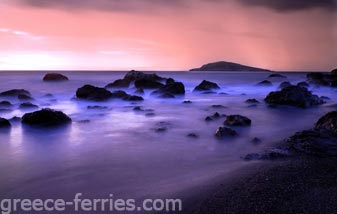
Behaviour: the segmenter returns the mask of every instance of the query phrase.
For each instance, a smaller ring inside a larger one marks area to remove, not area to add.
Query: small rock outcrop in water
[[[61,74],[57,73],[49,73],[45,75],[43,79],[43,81],[64,81],[69,80],[69,78]]]
[[[309,73],[307,74],[307,78],[310,84],[311,83],[317,85],[329,86],[336,87],[337,87],[337,69],[333,69],[330,73],[321,73],[317,72]]]
[[[215,136],[219,138],[221,138],[231,136],[236,136],[237,134],[238,133],[234,130],[230,128],[226,127],[219,127],[216,131]]]
[[[1,101],[0,103],[0,107],[9,107],[14,106],[8,101]]]
[[[258,100],[254,99],[248,99],[245,101],[246,103],[255,104],[260,103]]]
[[[263,69],[255,67],[248,66],[236,63],[223,61],[218,61],[220,62],[217,62],[206,64],[199,68],[192,69],[189,71],[267,71],[269,72],[271,70]]]
[[[318,96],[313,94],[305,88],[297,86],[290,86],[285,88],[280,91],[274,92],[269,93],[265,99],[266,102],[270,104],[277,105],[286,105],[298,107],[302,108],[306,108],[312,106],[319,105],[325,103],[325,101]]]
[[[130,71],[124,76],[124,80],[134,81],[144,79],[154,81],[162,81],[166,79],[162,77],[161,77],[156,74],[147,74],[143,72],[137,71]]]
[[[216,89],[214,90],[219,89],[221,88],[216,84],[216,83],[205,80],[203,80],[199,85],[195,87],[193,91],[210,91]]]
[[[82,87],[78,89],[77,88],[76,95],[78,98],[90,100],[95,101],[103,101],[109,99],[113,96],[111,92],[103,88],[96,87],[91,85],[86,85]]]
[[[244,116],[238,115],[229,115],[228,117],[227,115],[226,121],[225,119],[224,125],[233,126],[250,126],[252,121],[248,118]]]
[[[67,115],[60,111],[56,111],[51,109],[42,109],[42,110],[30,113],[25,114],[22,118],[22,123],[30,125],[52,126],[60,125],[69,123],[71,122],[71,118],[67,116]]]
[[[20,104],[20,108],[38,108],[38,106],[29,102],[25,102],[25,103]]]
[[[306,82],[300,82],[296,84],[298,85],[297,86],[305,88],[308,88],[310,85]]]
[[[217,112],[213,114],[214,115],[208,116],[204,119],[206,120],[204,121],[213,121],[219,119],[223,116],[225,115],[221,115]]]
[[[184,95],[185,93],[185,87],[183,83],[181,82],[176,82],[172,79],[167,79],[171,81],[166,81],[166,85],[153,92],[152,94],[157,94],[161,97],[163,98],[168,97],[168,98],[175,97],[175,95]]]
[[[31,97],[31,95],[29,91],[22,89],[13,89],[11,90],[5,91],[0,93],[0,96],[5,97],[17,97],[15,98]]]
[[[282,89],[286,88],[290,86],[292,86],[292,85],[289,81],[286,81],[282,82],[279,86],[280,89]]]
[[[267,77],[269,78],[288,78],[286,76],[279,74],[272,74]]]
[[[115,92],[111,93],[111,97],[109,98],[113,98],[122,99],[126,101],[141,101],[145,99],[141,98],[143,97],[130,95],[123,91],[119,90],[120,91],[113,91]]]
[[[131,81],[126,79],[119,79],[117,80],[113,81],[115,82],[109,83],[109,84],[104,87],[106,88],[128,88],[130,85]]]
[[[269,80],[265,80],[260,82],[256,85],[261,86],[272,86],[272,84]]]
[[[10,128],[11,126],[10,122],[6,119],[0,117],[0,128]]]

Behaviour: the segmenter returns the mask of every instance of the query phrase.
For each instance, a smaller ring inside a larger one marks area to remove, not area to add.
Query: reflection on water
[[[188,188],[209,182],[219,176],[223,176],[244,165],[253,163],[244,163],[239,157],[251,152],[261,151],[296,131],[310,127],[323,114],[334,109],[331,105],[337,97],[334,89],[324,88],[311,88],[315,93],[333,98],[328,105],[304,110],[287,107],[269,108],[263,103],[263,99],[269,91],[276,90],[280,80],[274,80],[274,87],[258,87],[254,85],[267,77],[267,73],[249,74],[222,74],[164,73],[186,83],[186,97],[165,100],[152,98],[149,91],[145,92],[145,102],[135,103],[114,100],[107,102],[97,103],[73,100],[77,88],[87,83],[102,86],[122,76],[122,73],[69,73],[70,82],[45,84],[35,74],[2,74],[3,83],[0,87],[0,91],[16,88],[24,88],[32,92],[35,99],[33,103],[64,111],[73,118],[73,123],[68,126],[50,129],[41,129],[24,126],[14,122],[11,131],[0,132],[0,194],[4,197],[55,197],[72,198],[76,192],[86,193],[93,197],[111,193],[123,197],[140,197],[173,194]],[[204,122],[205,117],[213,114],[217,111],[221,114],[240,114],[250,117],[253,122],[251,127],[235,128],[240,133],[238,137],[219,141],[214,138],[214,131],[223,124],[223,119],[211,122]],[[204,95],[192,93],[193,87],[204,79],[215,81],[222,87],[221,91],[228,94],[214,94]],[[19,101],[9,100],[15,104],[13,112],[1,112],[1,117],[10,118],[14,116],[22,116],[25,112],[18,109]],[[295,83],[304,80],[304,74],[289,74],[287,79]],[[252,108],[244,101],[249,98],[256,98],[262,102]],[[148,117],[145,111],[132,111],[135,106],[153,110],[154,116]],[[262,139],[262,143],[258,145],[252,144],[250,140],[256,137]],[[106,109],[90,109],[86,107],[95,105],[106,106]],[[186,136],[190,133],[197,133],[200,137],[194,140]],[[222,105],[226,108],[212,109],[211,105]],[[167,130],[163,132],[154,131],[163,126]],[[192,104],[183,104],[182,100],[191,100]],[[47,93],[52,93],[54,98],[43,96]],[[132,93],[135,89],[129,89],[127,93]]]

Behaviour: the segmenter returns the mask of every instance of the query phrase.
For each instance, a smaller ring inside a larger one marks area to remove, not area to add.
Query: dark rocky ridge
[[[236,63],[223,61],[218,61],[220,62],[215,62],[206,64],[199,68],[192,69],[189,71],[261,71],[270,72],[270,70],[266,69],[259,68],[255,67],[248,66]]]

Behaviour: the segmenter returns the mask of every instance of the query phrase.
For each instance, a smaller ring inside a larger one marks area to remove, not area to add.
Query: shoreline
[[[214,214],[231,213],[312,213],[336,213],[337,209],[337,203],[335,202],[337,198],[337,166],[335,165],[337,158],[318,158],[305,156],[287,160],[271,161],[266,161],[259,163],[257,168],[250,167],[241,169],[241,173],[236,171],[231,177],[225,179],[206,191],[201,193],[202,197],[198,197],[192,196],[185,201],[185,207],[184,214],[195,214],[210,213]],[[197,207],[192,206],[199,203]]]

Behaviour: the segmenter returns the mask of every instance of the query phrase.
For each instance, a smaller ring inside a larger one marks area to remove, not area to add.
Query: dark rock
[[[154,94],[165,94],[180,95],[184,95],[185,93],[185,88],[183,83],[179,82],[175,82],[167,84],[154,92]]]
[[[218,119],[219,119],[223,116],[221,115],[217,112],[212,115],[205,118],[205,121],[212,121]]]
[[[161,77],[156,74],[148,74],[138,71],[136,71],[132,70],[125,75],[124,79],[127,80],[132,81],[141,80],[145,80],[158,81],[162,81],[166,79],[162,77]]]
[[[316,123],[314,128],[319,131],[322,132],[332,135],[337,137],[337,111],[333,111],[325,115],[319,119]]]
[[[274,160],[286,158],[291,157],[294,155],[289,151],[285,149],[272,149],[268,151],[267,151],[264,153],[260,154],[256,153],[252,153],[247,155],[243,158],[245,161],[260,160]]]
[[[60,111],[56,111],[51,109],[42,109],[42,110],[30,113],[25,114],[22,118],[22,123],[30,125],[52,126],[60,125],[70,123],[71,121],[71,117],[70,119],[67,115]]]
[[[119,79],[117,80],[116,80],[113,82],[106,85],[105,88],[128,88],[130,85],[131,81],[126,79]]]
[[[10,122],[6,119],[2,118],[0,118],[0,128],[10,128],[11,126]]]
[[[175,98],[175,96],[173,94],[169,93],[165,93],[161,94],[157,97],[166,99],[169,98]]]
[[[228,117],[227,115],[226,121],[225,119],[224,125],[233,126],[250,126],[251,124],[251,120],[248,118],[244,116],[238,115],[229,115]]]
[[[306,82],[299,82],[297,85],[297,86],[305,88],[308,88],[310,85]]]
[[[183,100],[183,104],[191,104],[193,102],[189,100],[185,100],[184,102]]]
[[[284,82],[282,82],[279,86],[280,89],[282,89],[286,88],[290,86],[292,86],[292,84],[290,82],[286,81]]]
[[[288,78],[286,76],[279,74],[273,74],[269,75],[269,78]]]
[[[90,100],[95,101],[103,101],[109,99],[113,97],[113,94],[109,91],[103,88],[96,87],[91,85],[86,85],[82,87],[78,89],[77,88],[76,95],[78,98]]]
[[[189,133],[187,136],[187,137],[192,138],[199,138],[199,135],[194,133]]]
[[[176,82],[175,81],[173,78],[168,78],[166,81],[166,85],[172,84]]]
[[[1,101],[0,103],[0,107],[9,107],[14,106],[8,101]]]
[[[325,101],[330,100],[332,100],[330,98],[325,96],[321,96],[320,98]]]
[[[142,95],[145,93],[144,90],[145,89],[139,88],[133,93],[137,94]]]
[[[18,96],[22,97],[24,96],[27,97],[31,97],[31,95],[29,91],[22,89],[15,89],[6,91],[0,93],[0,96],[16,97],[20,97]]]
[[[145,100],[141,97],[140,96],[128,95],[127,97],[123,98],[123,100],[128,101],[141,101]]]
[[[254,99],[248,99],[244,102],[249,103],[260,103],[258,100]]]
[[[152,116],[155,116],[155,113],[151,112],[147,113],[144,115],[150,117]]]
[[[263,141],[259,138],[256,137],[254,138],[250,141],[254,144],[259,144]]]
[[[269,93],[265,100],[268,104],[281,105],[286,105],[298,107],[305,108],[312,106],[319,105],[325,103],[321,98],[316,95],[313,94],[305,88],[297,86],[291,86],[286,88],[285,88],[280,91],[274,92]]]
[[[64,81],[69,80],[69,78],[61,74],[57,73],[49,73],[45,75],[43,79],[43,81]]]
[[[217,92],[211,91],[206,91],[204,92],[201,93],[205,95],[212,94],[217,94]]]
[[[162,83],[155,81],[147,79],[139,79],[141,80],[136,80],[135,82],[135,86],[136,88],[149,89],[156,89],[160,88],[164,86]]]
[[[261,86],[272,86],[272,84],[269,80],[265,80],[260,82],[256,85]]]
[[[229,136],[236,136],[237,134],[238,133],[234,130],[230,128],[226,127],[219,127],[216,131],[215,135],[216,137],[221,138]]]
[[[330,77],[329,74],[325,74],[317,72],[312,72],[314,73],[309,73],[307,74],[307,78],[310,84],[311,83],[317,85],[329,86],[330,84],[330,79],[329,81]]]
[[[92,110],[104,110],[109,108],[106,106],[87,106],[87,109]]]
[[[53,98],[54,97],[53,94],[49,93],[48,93],[44,95],[44,97],[49,98]]]
[[[115,92],[111,93],[111,98],[115,98],[122,99],[126,101],[142,101],[145,99],[141,98],[143,97],[130,95],[123,91],[119,90],[117,91],[113,91]]]
[[[210,91],[214,89],[214,90],[219,89],[221,88],[215,83],[205,80],[203,80],[199,85],[195,87],[194,91]]]
[[[38,108],[38,106],[29,102],[24,103],[20,104],[20,108]]]
[[[132,109],[135,111],[144,111],[144,110],[141,106],[137,106]]]
[[[33,100],[33,98],[31,96],[23,94],[19,94],[21,95],[18,95],[17,99],[18,97],[18,99],[23,101],[26,100]]]
[[[156,128],[155,131],[156,132],[166,132],[167,130],[167,128],[165,127],[158,127],[160,128]]]
[[[221,109],[222,108],[227,108],[225,106],[221,105],[214,105],[210,106],[213,108],[217,108]]]
[[[337,68],[335,69],[330,72],[332,76],[336,77],[337,75]]]
[[[79,123],[90,123],[90,120],[88,119],[86,120],[82,120],[76,121]]]

